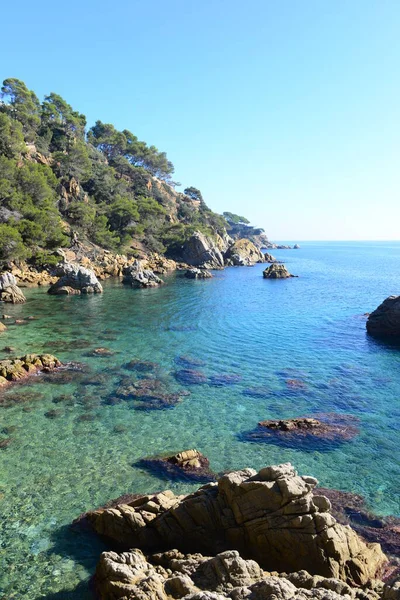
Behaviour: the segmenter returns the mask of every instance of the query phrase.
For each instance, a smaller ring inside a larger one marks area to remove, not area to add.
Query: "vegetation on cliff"
[[[174,168],[166,154],[140,140],[129,130],[118,131],[113,125],[98,121],[88,130],[86,117],[74,109],[58,94],[50,93],[42,102],[21,80],[11,78],[5,80],[1,89],[0,118],[0,263],[26,259],[36,266],[50,266],[59,260],[54,252],[57,248],[70,245],[75,238],[87,239],[105,248],[134,255],[138,245],[148,251],[163,253],[181,244],[197,230],[210,235],[223,232],[229,225],[225,218],[211,211],[197,188],[187,187],[182,194],[175,190],[176,183],[172,179]]]

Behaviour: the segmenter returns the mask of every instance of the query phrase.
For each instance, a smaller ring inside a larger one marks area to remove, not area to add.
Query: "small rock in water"
[[[211,481],[216,479],[216,475],[209,469],[209,460],[196,449],[191,449],[172,455],[151,457],[140,460],[137,465],[143,467],[161,475],[166,475],[170,478],[177,479],[189,479],[197,481]]]
[[[63,411],[59,409],[51,409],[45,413],[45,417],[51,419],[57,418],[63,414]]]
[[[113,431],[115,433],[124,433],[128,431],[128,429],[125,425],[121,424],[118,424],[114,426]]]
[[[137,359],[133,359],[125,364],[124,368],[129,370],[134,371],[145,373],[151,372],[157,369],[158,365],[154,362]]]
[[[115,353],[113,351],[107,348],[103,347],[93,349],[90,353],[89,351],[88,356],[92,356],[105,357],[111,356]]]
[[[4,449],[8,447],[12,441],[11,438],[5,438],[1,440],[0,441],[0,449]]]

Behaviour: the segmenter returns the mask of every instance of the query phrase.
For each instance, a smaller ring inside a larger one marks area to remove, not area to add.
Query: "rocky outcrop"
[[[28,354],[20,358],[1,360],[0,363],[0,387],[8,384],[8,383],[17,381],[35,373],[43,370],[47,372],[61,366],[61,362],[54,356],[49,354]]]
[[[398,599],[398,595],[388,595],[395,591],[388,586],[372,584],[370,589],[357,590],[337,579],[313,576],[304,571],[280,576],[262,570],[258,563],[253,560],[244,560],[237,551],[231,550],[220,553],[213,557],[209,557],[198,554],[184,554],[175,549],[146,557],[138,548],[122,553],[106,552],[102,554],[96,570],[95,585],[100,600],[168,600],[185,598],[185,600],[221,600],[227,598],[234,600],[305,600],[309,599],[322,600],[349,600],[356,598],[367,600],[375,600],[379,597],[375,590],[379,590],[385,599]]]
[[[264,253],[264,262],[272,264],[278,263],[281,261],[278,261],[275,257],[268,253]]]
[[[0,301],[7,302],[15,304],[25,303],[26,299],[24,295],[17,285],[17,281],[15,277],[12,273],[7,272],[0,275]]]
[[[86,515],[89,521],[98,533],[127,549],[137,547],[149,552],[177,548],[183,552],[198,552],[214,555],[222,551],[236,549],[243,557],[257,560],[262,568],[284,572],[293,572],[305,569],[312,574],[337,578],[350,584],[363,585],[379,571],[386,559],[378,544],[365,544],[351,528],[339,524],[330,513],[331,504],[324,496],[312,495],[317,482],[313,477],[300,477],[288,462],[282,465],[263,468],[258,472],[247,469],[226,474],[215,483],[209,483],[190,496],[176,496],[170,491],[150,496],[144,496],[127,504],[108,509],[100,509]]]
[[[400,296],[390,296],[369,315],[366,325],[367,330],[369,334],[380,337],[400,338]]]
[[[294,244],[293,249],[300,249],[300,245],[298,244]]]
[[[191,266],[199,267],[203,267],[207,269],[222,269],[224,266],[224,258],[219,248],[213,240],[207,237],[202,232],[195,232],[183,245],[180,252],[179,260]]]
[[[264,255],[259,248],[257,248],[249,239],[238,239],[229,248],[225,255],[225,259],[226,265],[241,266],[250,266],[259,263],[265,262]]]
[[[207,270],[205,269],[191,268],[186,271],[184,275],[186,278],[193,279],[205,279],[212,278],[212,274]]]
[[[126,266],[123,270],[123,283],[135,288],[156,287],[164,283],[154,272],[148,269],[144,269],[140,261],[136,260],[133,264]]]
[[[285,278],[298,277],[289,273],[284,264],[271,264],[270,267],[266,268],[263,272],[263,277],[266,278],[270,278],[274,279],[279,278]]]
[[[54,295],[77,293],[87,294],[94,293],[102,293],[103,289],[101,285],[93,271],[75,263],[64,262],[59,264],[56,269],[56,274],[59,278],[58,281],[49,288],[48,293]]]

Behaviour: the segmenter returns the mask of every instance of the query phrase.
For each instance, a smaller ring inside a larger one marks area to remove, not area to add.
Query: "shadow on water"
[[[95,598],[94,591],[90,589],[91,587],[90,582],[83,582],[78,584],[75,589],[71,590],[61,591],[55,593],[51,593],[44,596],[42,595],[38,596],[33,600],[92,600]]]
[[[57,554],[65,559],[69,559],[83,566],[89,574],[87,580],[81,582],[73,589],[61,590],[57,592],[44,595],[37,596],[35,600],[43,599],[48,600],[93,600],[94,595],[90,579],[95,571],[96,565],[102,552],[109,549],[104,542],[102,542],[96,534],[86,527],[78,525],[65,525],[55,531],[51,537],[52,545],[47,554],[49,560],[45,562],[51,562],[51,555]]]
[[[376,336],[369,334],[367,331],[365,334],[368,348],[369,349],[376,352],[381,350],[400,351],[400,339],[396,338],[381,336]]]

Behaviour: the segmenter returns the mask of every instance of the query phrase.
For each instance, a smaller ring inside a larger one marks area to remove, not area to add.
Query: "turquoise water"
[[[53,297],[40,288],[26,290],[28,302],[20,306],[3,306],[1,310],[17,318],[32,315],[37,318],[1,334],[0,346],[14,346],[16,353],[50,351],[64,361],[84,362],[86,370],[73,372],[69,382],[45,382],[15,387],[6,394],[31,399],[0,410],[2,438],[12,437],[8,447],[0,451],[0,502],[2,517],[0,528],[0,598],[88,599],[87,583],[103,546],[89,535],[67,527],[80,514],[126,492],[149,492],[168,488],[180,493],[196,488],[198,484],[168,480],[135,465],[139,459],[150,455],[195,447],[208,456],[214,471],[292,461],[301,473],[315,475],[323,486],[362,493],[375,513],[400,515],[398,487],[400,468],[400,349],[367,338],[363,313],[373,310],[387,295],[399,293],[400,243],[364,243],[304,243],[299,251],[273,251],[300,278],[280,281],[262,280],[263,264],[250,268],[230,268],[205,281],[186,280],[179,274],[166,277],[167,284],[159,289],[133,290],[115,281],[105,282],[103,296]],[[353,441],[326,448],[285,448],[272,444],[247,442],[245,436],[262,419],[305,415],[331,411],[358,416],[360,433]],[[134,358],[158,363],[156,374],[169,392],[187,388],[192,394],[168,410],[142,410],[142,403],[131,400],[112,403],[121,378],[138,376],[122,366]],[[195,367],[208,378],[222,374],[240,376],[230,385],[180,385],[172,374],[181,367],[176,359],[183,354],[205,363]],[[114,354],[101,357],[87,356],[96,347],[107,347]],[[295,388],[287,384],[288,378],[302,382]],[[245,390],[258,387],[255,397]],[[55,410],[54,419],[45,414]]]

